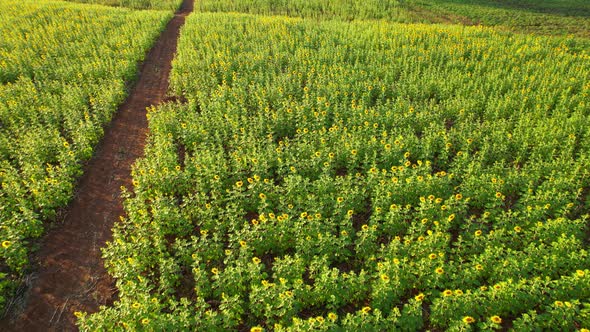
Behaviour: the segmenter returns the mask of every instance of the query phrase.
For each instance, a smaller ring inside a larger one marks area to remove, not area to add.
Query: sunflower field
[[[237,12],[268,15],[282,15],[302,17],[321,20],[330,19],[350,20],[369,19],[385,19],[400,22],[410,22],[422,20],[418,16],[414,15],[408,11],[404,1],[396,0],[334,0],[330,1],[320,0],[242,0],[238,1],[230,0],[195,0],[195,9],[204,12]]]
[[[148,110],[150,133],[145,155],[133,166],[133,192],[124,189],[127,215],[114,229],[114,239],[103,252],[110,273],[116,278],[119,300],[95,314],[78,313],[81,330],[326,331],[444,330],[572,330],[590,328],[589,198],[590,194],[590,56],[579,38],[521,35],[480,27],[390,23],[385,21],[326,21],[229,13],[200,13],[191,15],[183,28],[171,76],[171,93],[186,98],[186,103],[171,103]]]
[[[175,10],[179,8],[183,0],[65,0],[74,2],[96,4],[137,9],[143,9],[166,10]]]

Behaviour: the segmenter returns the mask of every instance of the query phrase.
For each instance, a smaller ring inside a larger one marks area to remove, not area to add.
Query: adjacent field
[[[414,22],[423,20],[422,18],[408,11],[400,0],[336,0],[332,1],[318,0],[296,0],[292,1],[282,0],[277,1],[273,0],[243,0],[239,1],[225,0],[195,0],[195,9],[206,12],[238,12],[268,15],[282,15],[293,16],[317,19],[332,19],[332,18],[345,20],[374,19],[385,19],[400,22]]]
[[[150,135],[146,155],[134,166],[134,195],[128,195],[126,206],[128,217],[115,227],[113,242],[104,250],[108,268],[117,281],[120,301],[94,315],[79,313],[81,330],[143,329],[148,330],[247,330],[306,331],[310,330],[469,329],[529,328],[571,330],[590,326],[590,258],[588,251],[590,167],[589,98],[590,56],[577,50],[579,40],[514,35],[480,27],[406,25],[381,22],[329,22],[235,14],[200,14],[190,16],[183,29],[171,79],[173,92],[187,99],[186,105],[171,104],[150,110]]]
[[[414,8],[421,8],[427,10],[431,16],[436,17],[451,15],[468,18],[472,23],[502,27],[518,33],[531,33],[549,35],[565,35],[569,34],[581,37],[590,38],[590,2],[581,0],[546,0],[542,1],[530,0],[414,0],[410,2]]]
[[[586,0],[547,0],[543,1],[525,0],[504,1],[496,0],[389,0],[385,1],[341,0],[334,1],[314,0],[309,1],[301,0],[292,1],[282,0],[196,0],[195,8],[202,11],[237,12],[270,15],[283,15],[319,19],[361,20],[366,19],[381,19],[397,22],[424,22],[495,26],[515,32],[554,35],[565,35],[570,34],[582,37],[590,38],[590,6]]]
[[[116,6],[126,7],[136,9],[144,9],[167,10],[175,10],[179,8],[183,0],[66,0],[69,1],[83,3],[99,4],[103,5]]]
[[[96,6],[80,5],[54,1],[11,1],[0,2],[0,140],[0,308],[4,305],[7,297],[27,266],[33,240],[43,233],[43,222],[56,219],[56,212],[71,199],[76,179],[81,175],[82,162],[92,157],[94,147],[102,136],[103,128],[126,95],[126,84],[134,79],[138,63],[171,16],[169,12],[144,11],[140,12]]]

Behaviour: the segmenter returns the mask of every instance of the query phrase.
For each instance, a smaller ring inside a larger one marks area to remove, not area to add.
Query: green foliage
[[[407,25],[378,22],[317,22],[301,19],[230,14],[199,14],[190,16],[183,28],[171,78],[171,91],[186,98],[186,105],[170,104],[149,110],[150,136],[145,156],[133,166],[134,194],[125,193],[128,217],[115,227],[113,240],[104,251],[109,271],[117,280],[120,300],[96,314],[81,316],[81,330],[109,330],[132,328],[151,330],[275,330],[279,331],[344,330],[380,331],[394,329],[416,330],[428,327],[444,330],[497,329],[507,324],[569,330],[589,321],[585,304],[590,298],[590,256],[587,250],[589,173],[590,55],[571,50],[578,40],[502,34],[483,27]]]
[[[385,1],[373,0],[338,0],[334,1],[318,0],[196,0],[194,9],[206,12],[238,12],[269,15],[283,15],[319,19],[361,20],[366,19],[382,19],[390,21],[410,23],[414,22],[494,26],[520,33],[531,33],[547,35],[564,35],[571,34],[582,37],[590,38],[590,5],[585,0],[548,0],[544,1],[528,0],[392,0]]]
[[[410,0],[410,7],[426,10],[430,17],[436,17],[452,15],[449,19],[455,23],[480,24],[490,26],[496,26],[520,33],[531,33],[547,35],[562,35],[571,34],[581,37],[590,38],[590,2],[582,0],[547,0],[543,1],[531,0]]]
[[[3,1],[0,6],[0,151],[0,267],[3,272],[0,276],[1,307],[15,280],[21,277],[27,265],[31,239],[39,237],[43,231],[43,221],[54,220],[57,209],[64,206],[71,198],[75,182],[81,173],[82,162],[90,158],[94,147],[102,135],[102,129],[126,94],[126,83],[134,79],[137,65],[170,16],[164,12],[141,12],[47,1]]]
[[[419,16],[407,11],[401,0],[334,0],[330,1],[322,0],[242,0],[238,1],[230,0],[195,0],[195,9],[204,12],[210,11],[217,12],[237,12],[268,15],[281,15],[320,19],[334,19],[347,20],[370,19],[385,19],[400,22],[414,22],[423,20]]]
[[[175,10],[179,8],[183,0],[65,0],[68,1],[83,3],[101,4],[102,5],[115,6],[126,7],[136,9],[143,9],[166,10]]]
[[[541,13],[556,14],[568,16],[590,17],[590,3],[584,0],[506,0],[425,0],[442,4],[459,4],[481,6],[513,10],[518,10]],[[419,0],[409,0],[412,1],[421,1]]]

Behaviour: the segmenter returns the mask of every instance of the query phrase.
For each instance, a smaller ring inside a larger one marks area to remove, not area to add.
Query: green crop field
[[[399,22],[424,22],[495,26],[515,32],[520,32],[554,35],[565,35],[570,34],[582,37],[590,38],[590,3],[583,0],[546,0],[542,1],[530,0],[391,0],[384,1],[372,0],[338,0],[332,1],[316,0],[196,0],[196,9],[203,11],[239,12],[269,15],[284,15],[317,19],[338,19],[342,20],[377,19]]]
[[[424,19],[409,12],[400,0],[368,0],[364,1],[356,0],[336,0],[332,1],[320,0],[244,0],[237,1],[228,0],[195,0],[195,8],[202,11],[238,12],[269,15],[279,15],[296,16],[320,20],[327,19],[356,20],[363,19],[384,19],[402,22],[411,22],[423,20]]]
[[[71,199],[75,183],[81,172],[82,162],[92,157],[94,147],[102,136],[103,128],[126,95],[126,82],[132,81],[136,75],[137,65],[171,16],[169,12],[144,11],[140,12],[96,6],[80,5],[56,1],[10,1],[0,2],[0,107],[0,279],[0,307],[4,305],[6,298],[27,267],[32,239],[39,237],[43,231],[43,222],[55,219],[56,211]]]
[[[64,303],[59,314],[74,316],[81,331],[493,331],[590,331],[590,4],[583,0],[194,0],[194,12],[181,29],[171,73],[168,102],[148,107],[149,132],[144,156],[132,166],[132,188],[121,187],[126,215],[115,222],[112,239],[102,250],[104,262],[117,287],[114,302],[92,313]],[[138,66],[183,0],[5,0],[0,3],[0,308],[6,308],[33,268],[30,262],[48,225],[59,228],[60,213],[72,199],[77,180],[137,76]],[[155,59],[157,69],[168,65]]]
[[[330,20],[230,13],[200,13],[191,15],[182,30],[171,79],[171,91],[188,102],[154,107],[149,110],[150,135],[145,157],[136,162],[133,172],[133,193],[125,192],[127,217],[114,228],[114,239],[104,251],[108,269],[117,281],[119,300],[95,314],[78,313],[82,330],[138,329],[143,330],[357,331],[414,330],[573,330],[590,327],[590,269],[589,243],[590,143],[590,57],[584,39],[516,34],[485,27],[391,23],[381,20]]]
[[[116,6],[126,7],[136,9],[146,9],[169,10],[174,10],[179,8],[183,0],[66,0],[69,1],[83,3],[99,4],[103,5]]]
[[[430,17],[444,17],[449,16],[450,19],[460,17],[468,19],[471,24],[480,24],[501,27],[516,32],[522,32],[551,35],[558,35],[569,34],[581,37],[590,38],[590,2],[582,0],[458,0],[409,0],[413,8],[428,12]]]

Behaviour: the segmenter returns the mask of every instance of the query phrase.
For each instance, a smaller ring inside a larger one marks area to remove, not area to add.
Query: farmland
[[[350,22],[229,13],[191,14],[182,32],[171,78],[171,92],[187,101],[150,108],[148,112],[150,132],[146,154],[133,168],[133,193],[125,191],[127,216],[114,228],[114,238],[104,251],[107,267],[117,281],[119,301],[95,314],[78,313],[82,329],[305,331],[309,330],[468,329],[527,328],[571,330],[589,326],[590,258],[588,254],[589,136],[588,132],[590,60],[582,39],[506,33],[491,28],[395,23],[357,20]]]
[[[0,240],[2,246],[0,250],[0,306],[4,305],[5,300],[28,266],[29,251],[44,229],[43,222],[55,220],[58,209],[63,207],[72,197],[76,179],[80,176],[83,162],[92,156],[94,147],[102,136],[103,129],[126,95],[126,84],[134,79],[138,64],[171,15],[167,12],[133,11],[52,1],[3,1],[0,5],[0,117]]]
[[[428,11],[435,17],[452,15],[468,18],[471,22],[498,27],[519,33],[523,32],[550,35],[562,35],[569,34],[587,38],[590,38],[590,2],[579,0],[568,0],[564,1],[556,0],[545,1],[525,0],[511,0],[507,1],[491,0],[415,0],[413,4],[422,10]]]
[[[590,4],[583,0],[548,0],[544,1],[524,0],[421,0],[353,1],[341,0],[332,1],[314,0],[307,1],[299,0],[292,1],[278,0],[196,0],[196,8],[202,11],[237,12],[270,15],[283,15],[321,20],[328,18],[348,21],[363,19],[377,20],[382,19],[390,21],[410,23],[433,23],[477,25],[481,24],[519,33],[529,33],[553,35],[565,35],[569,34],[588,38],[590,30]]]
[[[204,12],[237,12],[268,15],[282,15],[300,17],[319,20],[332,19],[351,20],[358,19],[385,19],[400,22],[409,22],[420,21],[421,18],[411,15],[401,3],[397,0],[387,0],[381,1],[377,0],[359,1],[336,0],[332,1],[315,0],[307,1],[303,0],[285,1],[279,1],[265,0],[261,1],[253,0],[236,1],[226,0],[221,1],[209,0],[198,0],[194,3],[197,9]]]
[[[174,10],[178,9],[182,1],[183,0],[66,0],[69,1],[83,3],[97,4],[104,5],[120,7],[124,7],[136,9],[144,9],[167,10]]]
[[[32,292],[48,298],[43,315],[25,310],[25,320],[37,315],[54,329],[69,329],[51,322],[65,315],[83,331],[241,331],[532,330],[587,331],[590,326],[590,96],[590,6],[583,0],[512,1],[486,0],[293,0],[196,0],[191,16],[192,1],[184,1],[184,13],[171,16],[183,1],[128,0],[32,1],[7,0],[0,3],[0,304],[9,303],[32,269],[30,262],[45,232],[65,229],[74,236],[80,224],[64,218],[75,194],[78,212],[102,196],[108,196],[110,212],[79,220],[115,225],[102,254],[109,276],[81,275],[81,289],[49,293],[34,283]],[[103,159],[99,171],[85,165],[105,153],[96,147],[103,136],[117,140],[108,127],[118,108],[130,123],[115,125],[134,141],[143,140],[144,116],[150,128],[143,158],[126,146],[104,148],[117,156]],[[120,107],[137,78],[138,66],[161,33],[142,70],[139,94],[158,95],[133,111]],[[75,186],[83,171],[109,175],[96,181],[110,183],[115,191],[79,194]],[[42,268],[78,273],[69,253],[57,252],[57,259]],[[78,232],[92,241],[71,256],[99,255],[98,240],[87,232],[91,224]],[[117,291],[102,298],[97,283]],[[156,79],[167,77],[174,49],[168,88]],[[84,306],[84,296],[106,306]],[[171,39],[163,52],[162,36]],[[39,272],[39,279],[57,277]],[[105,161],[114,160],[111,174]],[[169,99],[159,105],[167,88]]]

